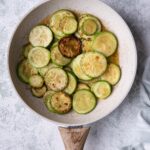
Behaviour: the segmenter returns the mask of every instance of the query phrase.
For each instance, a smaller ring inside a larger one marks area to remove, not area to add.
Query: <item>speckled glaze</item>
[[[131,87],[135,77],[137,64],[137,54],[135,45],[133,37],[128,27],[121,17],[113,10],[105,4],[97,0],[89,0],[83,1],[79,0],[73,1],[75,0],[53,0],[45,2],[33,10],[22,20],[14,34],[10,45],[8,59],[8,63],[10,76],[14,86],[17,92],[23,101],[33,110],[51,121],[65,126],[80,125],[91,123],[96,121],[104,117],[113,111],[124,99],[128,93]],[[19,80],[16,74],[16,67],[19,60],[21,56],[21,48],[27,41],[29,33],[33,26],[34,26],[41,20],[48,15],[60,9],[65,9],[63,8],[82,12],[86,12],[90,13],[99,17],[102,22],[106,28],[113,32],[117,36],[119,44],[118,46],[119,54],[119,59],[122,72],[121,80],[120,81],[115,88],[111,96],[107,100],[103,101],[99,101],[97,107],[90,113],[86,115],[80,115],[73,112],[69,113],[65,115],[59,115],[48,112],[44,105],[42,101],[32,96],[31,92],[27,86],[21,82]]]

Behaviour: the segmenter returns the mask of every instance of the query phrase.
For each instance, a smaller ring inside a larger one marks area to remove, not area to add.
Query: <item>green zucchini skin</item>
[[[92,49],[99,52],[103,54],[107,57],[112,56],[110,55],[114,54],[117,49],[118,45],[118,41],[116,37],[112,32],[104,31],[102,32],[100,32],[95,35],[93,40]]]
[[[87,76],[83,71],[81,67],[81,60],[84,54],[81,54],[79,55],[75,58],[74,58],[72,62],[71,67],[74,73],[79,79],[84,80],[91,80],[91,77]]]
[[[79,37],[83,39],[88,39],[92,38],[96,33],[97,35],[97,32],[100,32],[102,27],[101,28],[101,24],[100,20],[96,17],[90,14],[84,14],[80,16],[79,21],[78,32],[77,32]],[[97,23],[97,27],[96,30],[93,34],[89,35],[84,31],[83,26],[86,20],[87,21],[88,20],[92,20],[95,21],[96,25]]]
[[[34,27],[31,31],[29,35],[29,40],[33,47],[48,47],[51,43],[53,39],[53,34],[50,28],[44,25],[38,25]]]
[[[62,38],[63,37],[67,35],[63,32],[63,28],[64,24],[62,24],[62,19],[63,21],[64,17],[71,17],[75,18],[75,16],[72,12],[68,10],[62,9],[63,10],[59,10],[52,14],[51,18],[50,16],[50,21],[49,25],[53,32],[56,37],[58,37],[58,39]]]
[[[63,92],[56,92],[56,93],[52,95],[51,100],[51,105],[53,109],[54,109],[56,113],[60,114],[64,114],[69,112],[71,110],[72,106],[72,102],[70,96]]]
[[[103,80],[99,81],[98,81],[94,83],[91,87],[91,90],[95,95],[97,97],[100,99],[105,99],[110,96],[111,92],[112,92],[112,88],[110,84],[106,81],[101,81]]]
[[[55,45],[51,48],[51,58],[53,63],[59,66],[63,66],[68,65],[71,61],[71,59],[69,58],[64,57],[59,50],[58,45],[59,44]]]
[[[29,82],[30,86],[34,87],[35,88],[39,88],[43,86],[44,82],[43,78],[39,75],[33,75],[29,78]]]
[[[68,83],[68,77],[67,73],[62,69],[60,68],[51,68],[51,70],[50,68],[44,77],[44,80],[46,85],[48,89],[55,91],[60,91],[66,88]]]
[[[38,73],[37,69],[32,66],[27,59],[26,59],[22,60],[22,61],[18,63],[17,68],[17,74],[20,80],[25,83],[29,83],[29,80],[30,76],[38,74]]]
[[[88,76],[92,78],[95,78],[100,76],[104,73],[107,68],[107,61],[105,57],[105,56],[100,53],[95,51],[91,51],[91,52],[84,53],[83,57],[81,59],[81,67],[84,73]]]
[[[70,95],[73,94],[76,89],[77,85],[77,80],[74,74],[68,71],[67,73],[68,75],[68,81],[69,79],[67,87],[64,89],[64,92]]]
[[[86,114],[90,112],[96,107],[97,101],[95,96],[91,91],[84,89],[80,90],[77,90],[75,94],[73,96],[73,107],[74,111],[80,114]]]
[[[44,98],[44,103],[49,112],[56,113],[56,111],[52,108],[51,103],[51,99],[52,95],[56,92],[52,91],[47,91],[44,95],[43,100]]]
[[[31,88],[31,89],[33,96],[40,98],[43,97],[46,92],[47,88],[46,90],[46,86],[44,86],[40,88]]]
[[[50,60],[50,51],[47,49],[40,47],[35,47],[31,49],[28,55],[28,59],[31,65],[37,68],[41,68],[46,66],[46,64],[47,66]]]
[[[119,81],[121,77],[121,70],[120,66],[112,63],[110,63],[107,68],[107,69],[101,77],[101,79],[106,81],[110,83],[112,85],[116,85]]]

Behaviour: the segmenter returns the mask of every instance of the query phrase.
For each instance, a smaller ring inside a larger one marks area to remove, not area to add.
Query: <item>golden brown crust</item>
[[[81,41],[77,38],[73,36],[70,36],[62,38],[59,42],[59,49],[63,56],[70,58],[72,58],[76,56],[81,53]]]

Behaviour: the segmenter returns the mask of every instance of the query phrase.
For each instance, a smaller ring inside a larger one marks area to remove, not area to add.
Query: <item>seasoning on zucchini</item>
[[[96,97],[97,97],[101,99],[104,99],[108,97],[111,93],[111,86],[108,82],[104,81],[99,81],[95,83],[94,83],[91,88],[91,92],[92,90]]]
[[[45,83],[48,89],[55,91],[60,91],[64,89],[64,87],[65,89],[68,83],[68,78],[67,74],[63,69],[59,68],[51,68],[51,70],[50,68],[44,77]]]
[[[52,95],[51,100],[51,105],[54,110],[58,113],[62,114],[67,113],[71,110],[72,106],[72,102],[70,96],[63,92],[56,92],[56,93]]]
[[[33,75],[29,78],[29,82],[30,86],[37,88],[38,88],[42,87],[44,82],[43,78],[39,75]]]
[[[84,56],[81,59],[81,67],[84,73],[90,77],[97,77],[103,74],[105,71],[107,67],[107,62],[106,58],[103,55],[98,52],[88,52],[82,55]]]
[[[70,58],[72,58],[80,54],[81,52],[81,41],[77,38],[74,36],[70,36],[62,38],[59,42],[59,49],[63,56]]]

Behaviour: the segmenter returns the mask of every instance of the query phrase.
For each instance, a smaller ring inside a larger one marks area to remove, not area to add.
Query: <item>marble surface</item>
[[[57,128],[55,125],[39,117],[38,115],[34,114],[27,108],[25,106],[17,96],[12,88],[8,79],[7,62],[7,52],[8,44],[15,27],[22,17],[33,7],[45,0],[0,0],[0,60],[1,67],[0,68],[0,150],[64,150],[63,144]],[[132,88],[129,94],[121,105],[112,113],[108,116],[101,120],[95,123],[91,124],[91,129],[87,141],[85,145],[85,150],[117,150],[125,146],[133,144],[137,144],[141,142],[141,136],[137,124],[137,120],[138,114],[144,107],[140,93],[141,78],[143,73],[146,58],[150,55],[150,41],[150,11],[150,0],[102,0],[116,10],[125,20],[128,24],[135,38],[138,52],[139,59],[138,64],[139,64],[136,79]]]

